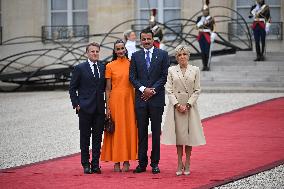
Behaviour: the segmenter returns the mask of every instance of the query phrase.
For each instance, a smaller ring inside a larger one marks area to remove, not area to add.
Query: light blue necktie
[[[150,62],[150,52],[148,49],[146,52],[146,65],[148,70],[149,70],[150,64],[151,60]]]

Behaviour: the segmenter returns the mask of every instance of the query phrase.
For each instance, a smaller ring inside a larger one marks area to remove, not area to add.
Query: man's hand
[[[79,104],[76,108],[76,109],[79,113],[80,108]]]
[[[109,118],[110,118],[111,115],[110,108],[107,107],[106,112],[106,117]]]
[[[145,101],[149,100],[152,96],[156,94],[155,89],[156,88],[146,88],[141,96],[141,99]]]

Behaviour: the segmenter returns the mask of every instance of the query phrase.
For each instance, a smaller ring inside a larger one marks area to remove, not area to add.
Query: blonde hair
[[[190,50],[188,46],[186,45],[178,45],[175,49],[176,55],[182,51],[185,51],[190,57]]]

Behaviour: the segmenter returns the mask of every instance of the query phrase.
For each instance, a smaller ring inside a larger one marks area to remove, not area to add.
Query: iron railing
[[[78,41],[78,38],[83,38],[79,41],[82,42],[88,42],[89,40],[89,25],[63,25],[59,26],[42,26],[42,41],[43,43],[54,42],[71,42]]]
[[[246,23],[240,23],[236,21],[237,22],[232,22],[228,23],[228,33],[230,33],[229,38],[231,40],[246,39],[246,34],[247,36],[246,30],[243,29],[245,28],[244,25]],[[268,33],[266,39],[271,40],[283,40],[283,22],[272,22]],[[251,36],[253,36],[253,32],[250,26],[250,30]],[[249,22],[248,25],[251,26],[253,22]]]
[[[2,27],[0,25],[0,45],[2,45]]]

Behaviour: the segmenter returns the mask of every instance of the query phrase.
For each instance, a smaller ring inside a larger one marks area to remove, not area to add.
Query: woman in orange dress
[[[106,65],[106,71],[105,75],[107,82],[106,90],[106,94],[107,116],[112,118],[115,124],[115,132],[112,134],[105,132],[104,137],[101,156],[101,161],[110,161],[115,162],[114,167],[114,172],[121,172],[120,162],[123,162],[123,166],[122,171],[126,172],[129,171],[130,163],[129,165],[129,160],[136,160],[138,148],[137,143],[137,129],[135,116],[134,103],[134,90],[129,80],[129,72],[130,62],[127,57],[127,52],[125,47],[125,43],[121,40],[117,40],[114,44],[113,58],[112,62]]]

